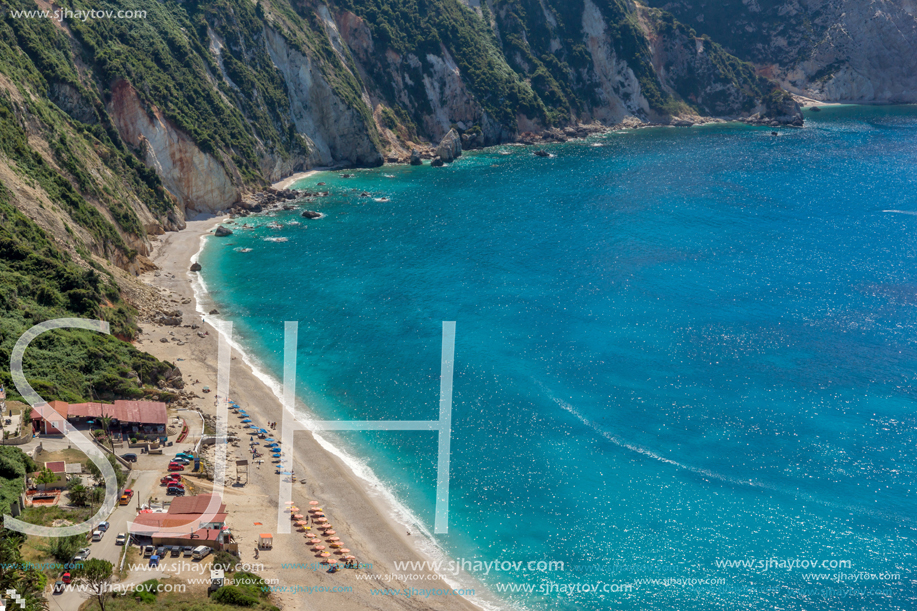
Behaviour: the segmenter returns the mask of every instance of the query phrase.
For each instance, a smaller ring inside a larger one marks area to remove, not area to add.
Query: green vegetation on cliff
[[[23,332],[39,322],[55,318],[74,317],[107,320],[110,324],[111,336],[80,330],[59,330],[46,333],[35,339],[25,354],[24,367],[27,378],[37,392],[46,400],[60,399],[73,402],[161,395],[152,387],[170,367],[116,337],[133,338],[137,331],[133,309],[122,300],[114,280],[104,272],[78,266],[35,224],[10,204],[8,191],[0,182],[0,364],[0,380],[12,399],[17,397],[8,368],[12,348]]]

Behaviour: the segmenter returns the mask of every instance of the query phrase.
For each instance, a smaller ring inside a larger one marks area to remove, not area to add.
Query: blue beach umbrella
[[[241,421],[244,423],[250,423],[252,419],[246,418]]]
[[[276,441],[272,438],[269,438],[269,437],[264,440],[266,441],[273,442]],[[263,428],[262,430],[264,430]]]

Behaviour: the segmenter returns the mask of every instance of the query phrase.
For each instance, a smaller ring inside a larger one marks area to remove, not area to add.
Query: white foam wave
[[[912,211],[896,210],[892,209],[894,210],[884,210],[881,212],[886,213],[893,213],[917,216],[917,211]]]

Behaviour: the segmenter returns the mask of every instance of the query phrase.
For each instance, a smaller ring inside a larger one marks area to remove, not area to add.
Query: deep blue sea
[[[533,570],[474,572],[510,606],[542,610],[749,610],[917,609],[917,387],[917,108],[834,107],[808,114],[805,128],[778,131],[737,125],[621,132],[547,148],[555,157],[538,159],[529,148],[509,146],[468,154],[447,168],[401,166],[313,176],[296,186],[332,194],[304,206],[327,215],[311,222],[293,212],[235,221],[236,235],[208,242],[201,257],[206,284],[242,343],[276,378],[282,377],[283,321],[299,320],[298,395],[323,419],[437,419],[442,321],[456,321],[456,336],[449,534],[435,539],[453,559],[535,563]],[[420,527],[433,531],[437,444],[430,432],[337,433],[336,441],[361,458],[416,516]],[[563,561],[565,570],[538,570],[537,561]]]

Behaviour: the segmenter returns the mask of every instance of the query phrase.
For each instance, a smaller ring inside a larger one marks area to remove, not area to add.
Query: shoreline
[[[330,166],[314,168],[310,170],[296,173],[272,184],[271,187],[277,190],[284,190],[289,188],[298,181],[323,172],[332,171],[349,168],[345,165],[339,166]]]
[[[470,583],[451,583],[453,579],[432,579],[418,571],[395,571],[393,562],[448,561],[447,557],[433,540],[416,531],[426,531],[369,470],[358,469],[359,462],[315,433],[301,432],[296,437],[296,450],[293,455],[297,481],[304,477],[308,484],[293,483],[293,499],[297,504],[318,498],[337,531],[360,562],[372,564],[372,569],[359,571],[387,577],[396,572],[405,579],[359,581],[346,569],[329,576],[322,568],[305,573],[279,567],[281,562],[317,563],[300,533],[275,536],[273,551],[262,551],[258,561],[264,563],[263,577],[294,586],[302,583],[327,588],[344,584],[352,587],[352,592],[316,593],[316,604],[329,604],[342,609],[403,609],[398,597],[372,595],[372,588],[412,587],[425,589],[456,590],[472,587],[480,601],[456,595],[426,598],[421,609],[483,609],[503,607],[505,603],[493,596],[471,577],[464,575]],[[206,337],[193,337],[183,345],[164,344],[160,338],[182,332],[182,328],[144,324],[138,348],[178,365],[192,390],[194,381],[216,388],[216,359],[219,315],[206,314],[213,308],[203,278],[188,269],[198,259],[214,227],[227,220],[229,215],[208,215],[188,220],[186,230],[162,235],[149,256],[161,270],[142,275],[141,280],[159,290],[166,299],[195,308],[184,317],[183,324],[199,323]],[[228,447],[226,485],[223,493],[240,546],[241,562],[251,562],[258,532],[273,531],[279,480],[269,463],[249,466],[249,484],[234,487],[234,459],[250,458],[242,442],[240,448]],[[235,338],[230,340],[232,363],[230,394],[260,426],[282,418],[279,382],[247,353]],[[282,608],[300,608],[296,596],[275,593],[275,600]],[[212,418],[216,414],[210,396],[197,402],[201,412]],[[231,412],[227,432],[245,437]],[[289,184],[325,170],[314,170],[284,179]],[[413,536],[406,535],[403,522],[409,523]]]

